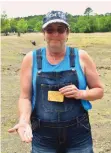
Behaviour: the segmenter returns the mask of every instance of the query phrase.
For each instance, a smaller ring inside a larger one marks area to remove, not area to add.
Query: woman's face
[[[49,25],[44,29],[44,36],[45,40],[47,43],[48,47],[55,48],[55,49],[59,49],[64,46],[65,46],[65,44],[67,40],[69,32],[65,24],[61,23],[53,23]]]

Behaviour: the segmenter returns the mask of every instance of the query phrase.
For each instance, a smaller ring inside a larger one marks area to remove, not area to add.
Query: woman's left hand
[[[82,99],[83,99],[83,95],[85,94],[85,90],[80,90],[74,85],[69,85],[65,86],[59,89],[60,93],[64,95],[65,97],[69,98]]]

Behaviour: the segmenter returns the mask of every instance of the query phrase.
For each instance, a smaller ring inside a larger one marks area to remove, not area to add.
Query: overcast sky
[[[45,14],[50,11],[53,10],[59,10],[70,13],[70,14],[75,15],[83,15],[85,10],[87,7],[91,7],[94,13],[103,14],[110,12],[111,14],[111,1],[77,1],[69,1],[71,0],[63,1],[64,0],[56,1],[46,1],[46,0],[39,2],[41,1],[7,1],[9,0],[0,2],[1,4],[1,13],[5,10],[9,18],[12,17],[24,17],[32,15],[36,15]]]

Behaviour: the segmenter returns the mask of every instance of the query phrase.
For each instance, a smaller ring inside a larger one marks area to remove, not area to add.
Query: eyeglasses
[[[50,28],[46,28],[45,31],[49,34],[51,34],[57,32],[60,34],[63,34],[66,30],[68,28],[64,27],[59,27],[56,29],[49,27]]]

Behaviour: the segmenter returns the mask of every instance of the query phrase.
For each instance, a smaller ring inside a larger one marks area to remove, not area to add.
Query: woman
[[[99,76],[94,63],[90,56],[84,51],[76,48],[71,48],[65,45],[68,38],[69,32],[69,25],[67,21],[66,14],[60,11],[51,11],[44,17],[43,24],[43,30],[44,38],[47,44],[46,48],[42,48],[29,53],[24,57],[21,69],[21,91],[19,101],[19,108],[20,116],[19,123],[9,130],[9,132],[17,131],[21,138],[25,142],[32,142],[32,153],[85,153],[93,153],[93,145],[92,140],[90,122],[89,124],[88,110],[91,109],[91,105],[89,101],[93,101],[97,99],[101,99],[103,96],[103,88],[100,81]],[[30,127],[30,117],[31,119],[32,127]],[[90,89],[86,90],[87,86]]]

